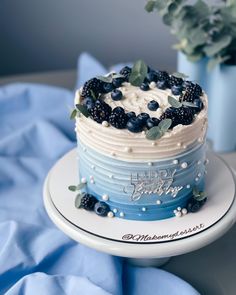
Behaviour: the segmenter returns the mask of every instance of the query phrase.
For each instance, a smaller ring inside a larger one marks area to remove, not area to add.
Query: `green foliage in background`
[[[179,42],[174,47],[175,49],[180,50],[187,56],[190,61],[197,61],[204,57],[209,57],[208,69],[212,69],[216,65],[220,63],[236,64],[236,0],[226,0],[214,5],[210,5],[201,0],[196,0],[193,5],[188,4],[189,0],[149,0],[146,5],[145,8],[147,12],[158,11],[164,23],[170,27],[171,33],[175,35]]]

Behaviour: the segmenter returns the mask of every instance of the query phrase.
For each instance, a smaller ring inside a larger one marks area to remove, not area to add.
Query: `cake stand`
[[[74,205],[75,193],[68,190],[68,185],[78,184],[78,178],[77,155],[75,149],[68,153],[57,162],[48,174],[44,184],[44,202],[47,213],[56,226],[71,238],[87,246],[106,253],[117,256],[127,257],[131,263],[144,266],[159,266],[167,262],[170,257],[196,250],[211,243],[227,232],[234,223],[236,219],[235,182],[234,176],[231,170],[223,160],[211,152],[208,152],[209,163],[206,178],[206,188],[208,195],[208,200],[204,206],[199,212],[188,214],[182,217],[175,217],[163,220],[155,221],[139,221],[127,220],[119,218],[109,218],[97,216],[94,212],[89,212],[81,209],[77,209]]]

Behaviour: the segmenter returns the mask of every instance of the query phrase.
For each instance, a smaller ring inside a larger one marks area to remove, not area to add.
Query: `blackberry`
[[[103,101],[99,100],[96,100],[94,107],[92,107],[89,111],[90,115],[93,119],[95,121],[98,123],[102,123],[104,121],[108,121],[111,113],[111,108],[108,104]]]
[[[171,76],[169,80],[170,87],[171,86],[182,86],[183,82],[183,80],[184,79],[173,76]]]
[[[99,94],[102,90],[103,82],[96,78],[92,78],[86,82],[85,83],[82,90],[82,97],[91,97],[93,92],[97,98]],[[92,93],[91,91],[92,89]]]
[[[115,111],[113,110],[109,118],[109,123],[114,127],[118,129],[122,129],[126,128],[126,126],[128,119],[127,115],[123,112]]]
[[[157,73],[157,80],[160,81],[165,81],[169,83],[170,78],[168,73],[165,71],[160,71],[158,72]]]
[[[192,108],[187,107],[183,107],[182,105],[182,107],[175,109],[174,113],[175,113],[178,119],[179,123],[180,124],[184,125],[188,125],[192,123],[194,116],[194,112],[190,109]]]
[[[190,91],[185,91],[185,93],[183,93],[180,97],[180,101],[182,101],[193,102],[197,96],[196,95],[194,92]]]
[[[130,80],[129,79],[129,77],[131,73],[131,68],[127,66],[125,66],[125,67],[121,69],[119,73],[124,76],[126,81]]]
[[[202,88],[197,84],[193,84],[192,82],[192,85],[186,87],[186,92],[193,93],[197,96],[201,96],[202,94]]]
[[[94,209],[95,205],[98,201],[93,195],[89,194],[85,194],[81,199],[80,208],[82,208],[86,210],[89,210],[90,211]]]
[[[174,128],[175,126],[179,124],[179,122],[177,114],[175,112],[175,108],[171,107],[167,109],[166,109],[164,113],[160,116],[160,120],[169,119],[173,120],[172,121],[172,123],[170,127],[170,128]]]

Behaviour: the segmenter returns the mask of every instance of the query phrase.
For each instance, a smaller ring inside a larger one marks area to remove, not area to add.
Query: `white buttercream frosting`
[[[155,141],[148,140],[145,136],[145,132],[133,133],[125,129],[117,129],[112,126],[107,127],[99,124],[90,118],[82,116],[76,118],[76,130],[78,138],[82,143],[105,155],[123,160],[136,161],[148,161],[173,157],[185,151],[189,147],[197,145],[205,139],[207,127],[207,106],[208,108],[207,96],[203,93],[202,99],[204,106],[203,110],[195,117],[193,123],[189,125],[176,125],[173,129],[166,132],[163,137]],[[143,91],[137,87],[132,86],[130,83],[124,83],[119,89],[123,92],[123,98],[119,101],[113,101],[109,93],[104,96],[104,100],[113,108],[117,106],[123,107],[126,112],[134,111],[137,115],[142,112],[148,113],[151,117],[155,117],[159,118],[164,111],[169,107],[168,98],[169,95],[173,96],[170,89],[165,90],[161,90],[157,88],[153,88],[147,91]],[[147,107],[148,101],[155,100],[159,103],[160,107],[157,111],[150,111]],[[77,91],[75,102],[77,103],[79,95]],[[178,100],[178,96],[174,97]]]

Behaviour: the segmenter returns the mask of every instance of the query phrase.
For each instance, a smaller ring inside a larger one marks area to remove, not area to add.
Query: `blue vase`
[[[183,53],[179,52],[178,54],[177,67],[178,71],[189,75],[189,79],[195,81],[200,84],[208,95],[209,103],[208,117],[209,119],[209,125],[207,137],[211,142],[213,149],[218,152],[228,152],[236,150],[236,109],[233,104],[236,103],[236,66],[223,65],[219,65],[209,72],[207,70],[207,65],[208,59],[205,58],[197,62],[190,62]]]

